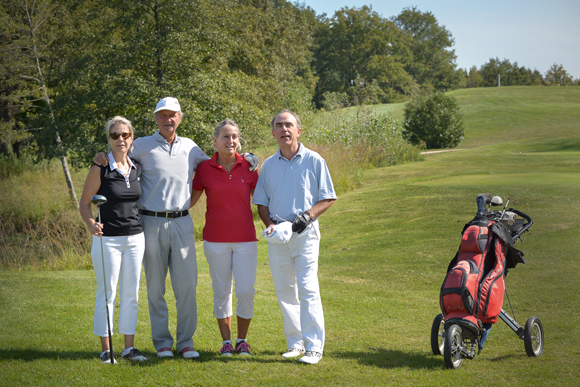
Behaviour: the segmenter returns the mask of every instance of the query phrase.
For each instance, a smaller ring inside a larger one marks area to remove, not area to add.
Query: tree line
[[[502,85],[578,85],[560,65],[555,65],[544,75],[505,60],[493,59],[479,68],[457,69],[453,35],[432,14],[413,7],[404,9],[399,15],[385,18],[367,6],[341,9],[331,16],[317,14],[308,5],[281,0],[74,0],[5,0],[0,6],[0,106],[3,112],[0,127],[0,153],[17,155],[25,153],[44,158],[66,155],[74,165],[85,165],[105,144],[102,127],[107,118],[121,114],[133,121],[137,136],[150,135],[155,128],[152,111],[158,99],[170,95],[179,98],[185,112],[179,133],[194,139],[206,152],[211,150],[210,132],[216,123],[228,117],[237,121],[246,144],[251,147],[259,146],[268,136],[268,122],[274,112],[287,107],[300,113],[351,105],[406,101],[415,95],[464,87],[496,86],[499,73]]]

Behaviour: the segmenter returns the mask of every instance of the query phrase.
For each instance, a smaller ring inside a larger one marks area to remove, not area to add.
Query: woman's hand
[[[103,231],[103,224],[101,223],[96,222],[91,226],[90,231],[91,233],[96,236],[102,236],[103,234],[102,229]]]

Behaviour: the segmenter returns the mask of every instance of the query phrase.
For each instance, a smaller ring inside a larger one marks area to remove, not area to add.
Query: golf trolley
[[[431,346],[433,354],[438,355],[443,354],[446,367],[456,369],[462,366],[464,358],[473,359],[477,348],[480,355],[491,328],[500,317],[524,342],[526,352],[529,357],[538,357],[543,354],[544,342],[543,326],[537,317],[530,317],[523,328],[503,308],[504,292],[507,296],[504,280],[508,270],[515,267],[519,263],[525,263],[522,252],[513,247],[516,240],[529,230],[533,223],[531,218],[524,213],[512,208],[506,211],[509,198],[502,211],[491,211],[491,206],[502,206],[503,200],[498,196],[493,197],[488,193],[477,196],[478,210],[475,218],[465,225],[459,250],[449,265],[440,293],[440,305],[442,313],[435,317],[431,331]]]

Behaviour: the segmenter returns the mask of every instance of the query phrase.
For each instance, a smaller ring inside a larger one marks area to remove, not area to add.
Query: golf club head
[[[494,196],[491,200],[491,205],[494,206],[500,206],[504,203],[503,202],[502,198],[498,196]]]
[[[106,197],[102,195],[93,195],[92,197],[91,195],[91,200],[92,204],[99,206],[102,204],[106,203],[107,201]]]

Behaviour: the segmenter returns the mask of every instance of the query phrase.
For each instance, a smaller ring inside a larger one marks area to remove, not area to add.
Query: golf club
[[[110,349],[111,365],[115,363],[113,352],[112,336],[111,332],[109,315],[108,302],[106,281],[104,257],[102,239],[102,234],[100,237],[101,250],[101,254],[103,271],[103,279],[105,292],[107,325],[108,329],[108,337]],[[100,208],[101,205],[107,202],[106,197],[101,195],[92,195],[91,200],[92,204],[96,205],[98,210],[98,222],[101,223]]]
[[[503,218],[505,212],[508,205],[510,201],[510,197],[508,197],[507,202],[506,202],[500,217],[500,219]]]

